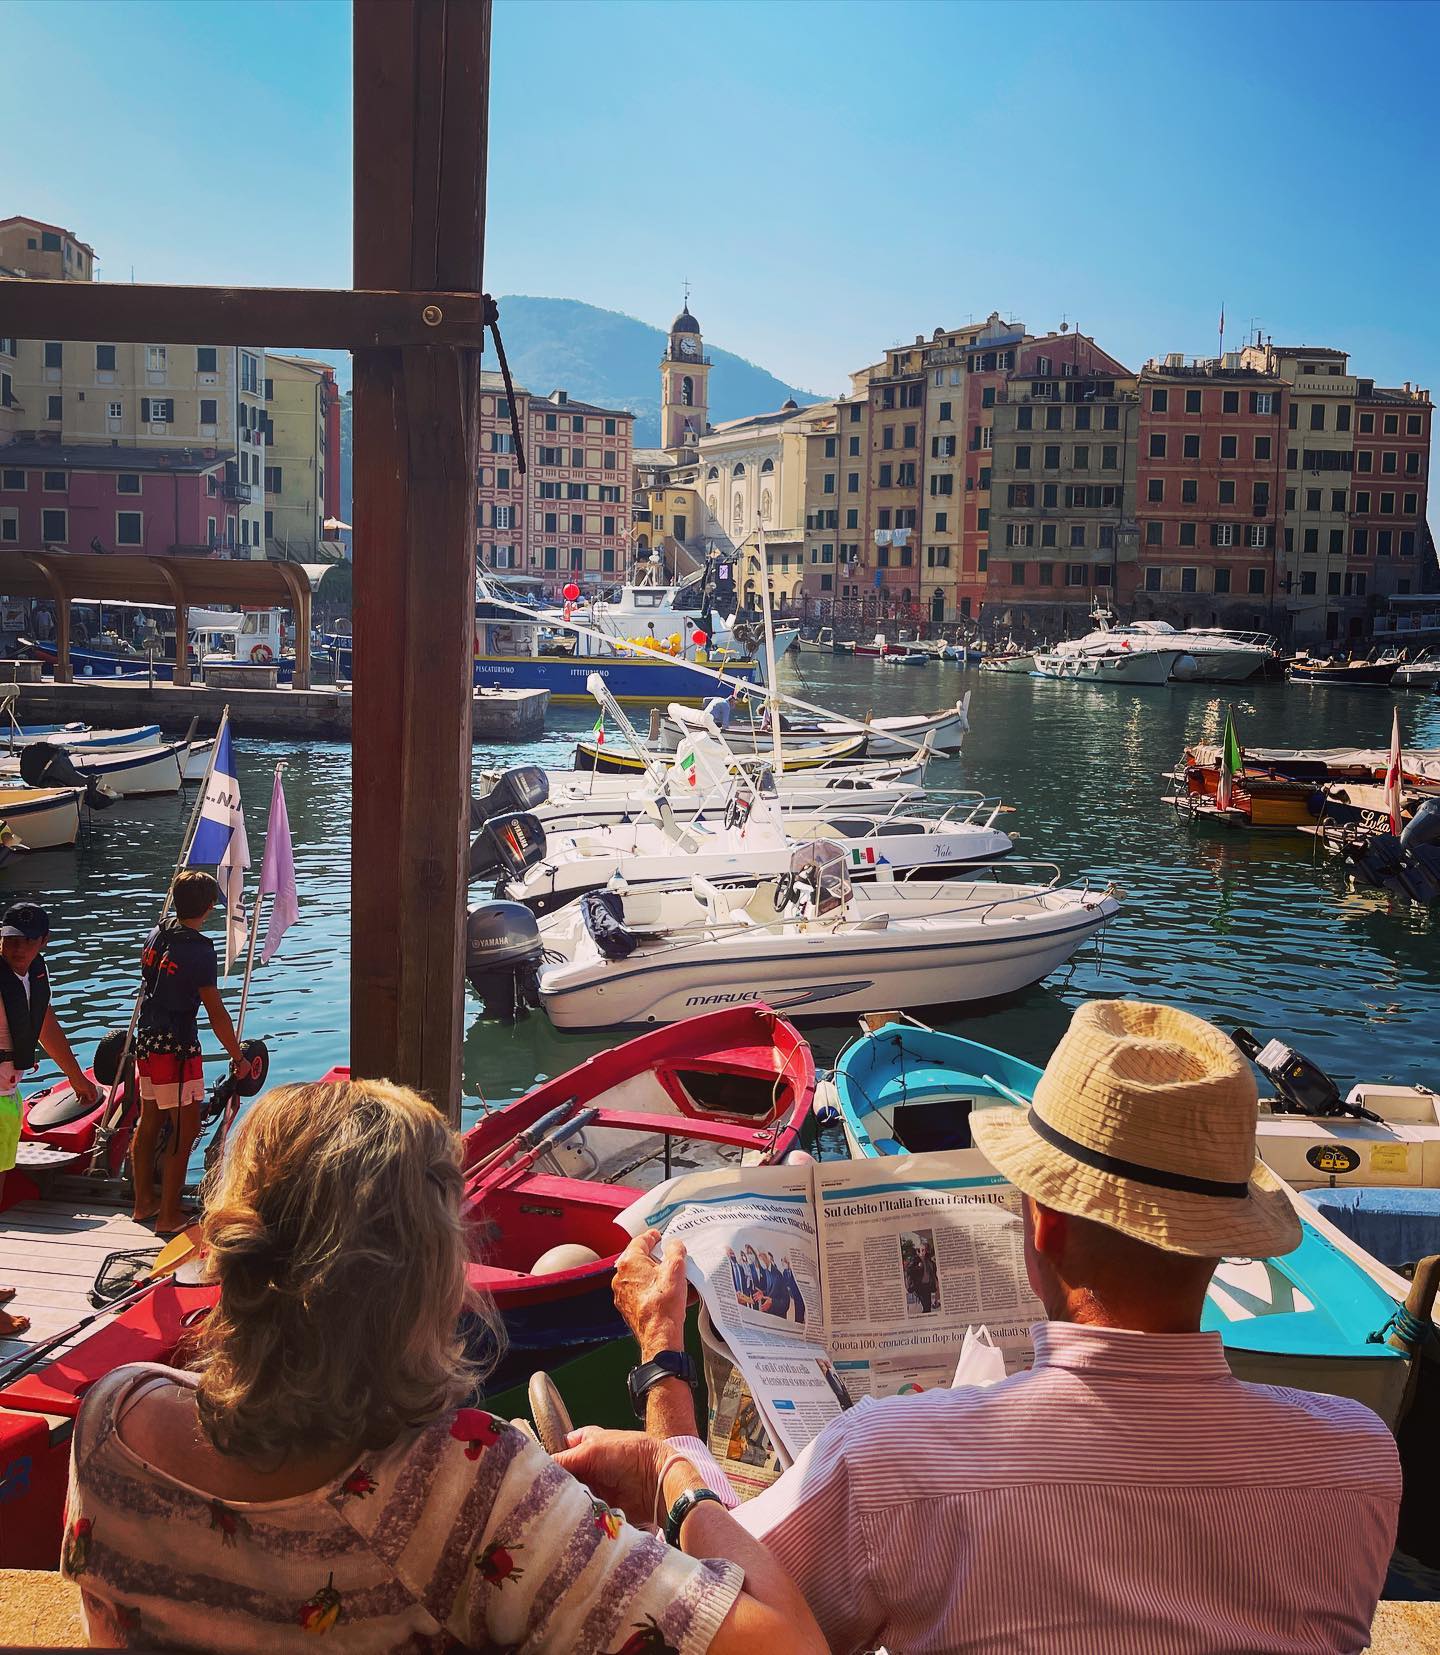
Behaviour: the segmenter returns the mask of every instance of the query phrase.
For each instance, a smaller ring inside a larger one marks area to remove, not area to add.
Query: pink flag
[[[285,932],[299,917],[292,841],[281,777],[281,767],[277,765],[268,823],[259,889],[260,897],[269,894],[274,896],[261,958],[267,964],[278,949]]]
[[[1389,758],[1385,782],[1385,801],[1389,813],[1391,833],[1398,837],[1401,831],[1401,773],[1402,769],[1401,746],[1397,706],[1394,710]]]

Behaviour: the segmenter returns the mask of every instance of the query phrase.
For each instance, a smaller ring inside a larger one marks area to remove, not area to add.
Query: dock
[[[238,734],[296,740],[350,740],[352,735],[352,697],[350,691],[334,688],[225,688],[118,679],[65,682],[20,683],[15,717],[23,724],[82,722],[117,728],[157,722],[165,732],[183,733],[197,717],[202,733],[214,729],[227,704]],[[486,689],[472,697],[472,728],[475,741],[526,741],[543,733],[550,692],[543,689]]]

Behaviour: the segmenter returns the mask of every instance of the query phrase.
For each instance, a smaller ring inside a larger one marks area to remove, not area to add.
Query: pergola
[[[56,340],[257,345],[303,350],[338,348],[354,352],[354,640],[350,1058],[356,1076],[386,1076],[419,1089],[459,1122],[464,999],[462,972],[470,789],[476,478],[482,329],[493,311],[482,291],[491,0],[353,0],[354,290],[195,288],[30,280],[0,283],[0,320],[7,335]]]
[[[189,608],[193,605],[229,604],[289,608],[294,615],[297,633],[295,688],[310,688],[311,586],[302,567],[286,563],[122,554],[75,554],[34,551],[0,551],[0,591],[11,597],[48,598],[55,603],[57,656],[54,674],[57,682],[71,682],[71,602],[126,601],[174,608],[176,616],[175,684],[185,686],[191,683],[187,641]]]

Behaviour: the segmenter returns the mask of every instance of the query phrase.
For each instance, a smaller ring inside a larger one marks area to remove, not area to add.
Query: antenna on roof
[[[688,310],[688,300],[691,288],[688,277],[684,279],[684,307]]]

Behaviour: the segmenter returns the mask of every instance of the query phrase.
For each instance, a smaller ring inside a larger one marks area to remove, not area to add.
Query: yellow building
[[[30,279],[63,280],[94,280],[95,251],[70,231],[51,224],[17,215],[0,220],[0,265]]]
[[[325,362],[270,353],[266,359],[265,398],[267,443],[264,458],[264,528],[267,556],[305,563],[335,561],[343,552],[338,542],[326,542],[324,527],[326,516],[327,418],[331,401],[338,396],[332,367]]]

